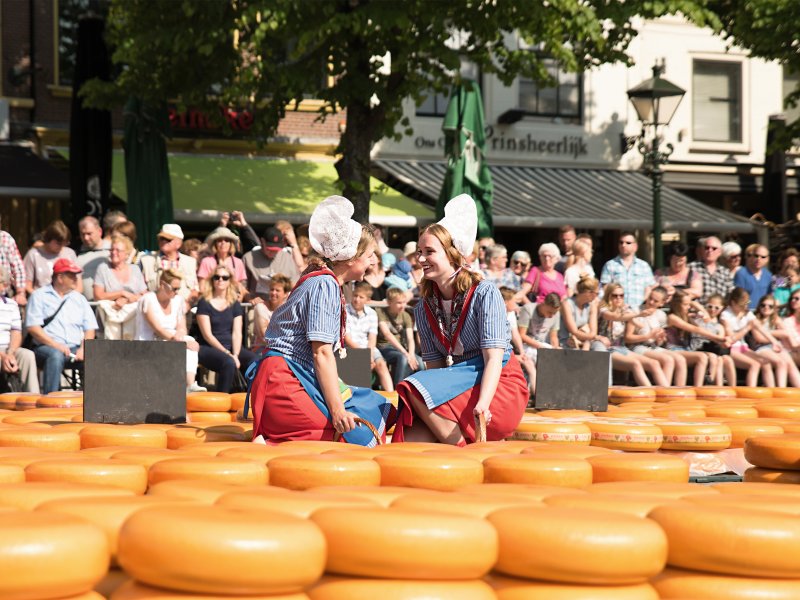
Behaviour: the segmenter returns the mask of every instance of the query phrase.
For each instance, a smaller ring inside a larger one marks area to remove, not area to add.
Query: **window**
[[[726,61],[694,60],[693,67],[692,93],[693,107],[693,139],[699,141],[739,143],[743,141],[742,120],[742,66],[740,62]]]
[[[783,83],[782,98],[787,98],[790,94],[796,90],[800,81],[800,74],[796,73],[791,73],[785,66],[783,69]],[[787,123],[790,123],[800,118],[800,102],[795,107],[784,107],[783,111],[787,119]]]
[[[107,16],[111,0],[57,0],[58,16],[58,37],[57,41],[58,57],[58,64],[56,85],[72,87],[76,56],[78,23],[81,17],[90,13],[104,18]]]
[[[440,92],[438,93],[431,89],[426,92],[427,96],[423,102],[417,106],[415,116],[430,117],[445,117],[450,94],[448,92]],[[476,81],[480,84],[481,73],[477,65],[462,58],[460,70],[460,76],[465,79],[471,79]]]
[[[549,117],[558,117],[574,120],[581,118],[582,104],[582,74],[564,71],[557,60],[549,58],[541,59],[546,66],[548,73],[555,82],[555,86],[548,86],[527,78],[519,78],[519,108],[523,110],[526,115]]]

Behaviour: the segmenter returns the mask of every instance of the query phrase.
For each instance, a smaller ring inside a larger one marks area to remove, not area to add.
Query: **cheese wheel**
[[[377,505],[387,508],[397,499],[408,495],[416,495],[427,493],[434,495],[440,493],[432,490],[423,490],[415,488],[392,486],[334,486],[322,486],[311,488],[307,492],[324,494],[327,496],[345,496],[349,498],[356,497],[366,499]]]
[[[0,596],[5,600],[17,600],[63,598],[88,592],[105,574],[108,567],[109,555],[108,543],[101,529],[90,523],[72,516],[52,513],[20,512],[0,513],[0,574]]]
[[[3,411],[0,415],[0,422],[4,416],[8,416],[8,411],[14,411],[16,408],[16,400],[19,395],[23,395],[20,393],[4,393],[0,394],[0,410]]]
[[[529,450],[535,448],[546,448],[550,447],[547,443],[524,440],[500,440],[498,441],[476,442],[465,447],[464,450],[493,449],[499,449],[507,451],[520,453],[525,450]]]
[[[783,388],[777,387],[772,389],[772,398],[784,398],[791,399],[800,400],[800,388]]]
[[[547,506],[585,510],[597,510],[606,511],[644,518],[648,515],[651,510],[658,506],[678,502],[678,500],[661,496],[600,494],[570,494],[561,496],[557,495],[549,497],[543,501]]]
[[[116,449],[109,458],[124,461],[141,465],[148,469],[154,464],[163,460],[181,457],[174,451],[165,449],[147,448],[133,448],[127,447],[122,449]]]
[[[668,405],[661,409],[654,409],[650,412],[654,417],[678,421],[682,420],[691,421],[697,421],[705,418],[706,414],[704,409],[696,408],[688,408],[677,406]]]
[[[121,446],[167,448],[167,436],[165,431],[151,428],[143,428],[136,425],[111,425],[100,424],[86,426],[80,431],[81,447],[85,449],[106,446]]]
[[[229,395],[230,401],[230,411],[234,412],[242,410],[244,407],[245,400],[247,393],[245,392],[240,392],[238,393],[233,393]]]
[[[64,452],[71,452],[80,450],[80,437],[77,433],[69,431],[62,431],[51,428],[44,429],[21,427],[20,428],[0,430],[0,446],[12,446],[33,448]]]
[[[307,600],[310,598],[304,593],[295,593],[239,596],[198,594],[187,592],[182,592],[149,586],[137,581],[129,579],[118,587],[110,597],[110,600],[245,600]]]
[[[250,485],[267,484],[269,480],[267,467],[254,461],[243,459],[212,457],[190,457],[185,458],[174,458],[157,462],[150,467],[148,475],[149,484],[155,484],[165,481],[177,479],[196,479],[241,485]]]
[[[250,437],[239,429],[233,426],[221,426],[213,428],[204,428],[196,426],[184,425],[178,425],[166,431],[167,437],[167,449],[177,449],[185,445],[200,443],[222,441],[250,441]]]
[[[378,508],[325,508],[317,511],[309,518],[321,528],[328,545],[327,573],[369,577],[435,580],[454,580],[477,579],[489,572],[498,557],[497,535],[492,526],[483,519],[467,516]]]
[[[86,497],[62,499],[45,502],[37,506],[35,510],[70,515],[90,522],[98,527],[105,533],[112,559],[116,560],[118,545],[118,534],[125,520],[138,511],[149,507],[179,504],[185,504],[190,501],[162,496],[136,496],[130,497],[118,496],[116,497]]]
[[[227,412],[231,410],[232,404],[230,394],[218,392],[194,392],[187,394],[186,401],[186,408],[187,412]]]
[[[15,483],[23,483],[25,480],[25,472],[23,467],[17,465],[7,464],[0,464],[0,484]]]
[[[646,583],[627,586],[595,586],[575,585],[520,579],[493,574],[487,578],[487,582],[493,587],[497,600],[649,600],[658,600],[659,596],[653,587]]]
[[[476,460],[448,455],[437,455],[433,453],[387,453],[374,459],[380,469],[380,485],[421,488],[443,491],[451,491],[469,484],[483,483],[484,477],[484,466]]]
[[[182,591],[210,594],[236,595],[299,592],[322,576],[326,555],[325,539],[316,526],[307,520],[255,510],[231,509],[221,506],[167,506],[138,511],[126,520],[119,533],[118,561],[121,567],[134,578],[149,585]]]
[[[736,398],[737,394],[733,388],[720,386],[701,386],[694,388],[697,399],[709,398],[714,399]]]
[[[651,454],[626,454],[594,456],[586,459],[591,465],[594,483],[625,481],[651,481],[688,482],[689,476],[689,467],[687,463],[676,457],[649,453]]]
[[[727,425],[709,422],[701,423],[658,421],[657,424],[664,436],[661,449],[665,450],[696,451],[719,450],[729,448],[731,441],[731,432]]]
[[[662,432],[657,426],[643,423],[618,421],[594,421],[586,423],[592,433],[591,445],[611,449],[638,452],[645,452],[657,450],[661,446],[663,438]]]
[[[186,417],[187,424],[226,424],[236,421],[236,413],[226,412],[187,412]]]
[[[677,399],[697,399],[697,393],[693,387],[686,387],[670,386],[668,387],[653,387],[657,401],[665,402]]]
[[[494,570],[504,574],[519,577],[576,584],[599,585],[626,585],[643,583],[663,569],[667,555],[667,538],[655,523],[646,519],[608,512],[549,507],[544,513],[526,508],[513,508],[496,511],[486,518],[498,531],[500,546],[499,557]]]
[[[611,482],[596,483],[585,489],[590,494],[604,494],[632,496],[655,496],[672,499],[681,499],[705,495],[719,496],[719,492],[711,486],[685,482],[653,481],[615,481]]]
[[[708,494],[686,497],[688,502],[712,507],[716,506],[733,507],[751,510],[774,512],[800,516],[800,503],[797,499],[790,496],[769,495],[765,494],[759,495],[729,494]]]
[[[760,419],[743,419],[739,420],[727,421],[724,423],[731,429],[731,448],[743,448],[746,440],[752,437],[767,435],[778,435],[784,433],[784,429],[779,425],[775,424],[771,424]]]
[[[244,422],[248,423],[253,422],[252,402],[248,406],[248,414],[244,416],[243,408],[236,411],[236,422]]]
[[[654,388],[644,387],[637,387],[616,386],[608,388],[608,396],[610,401],[617,402],[622,399],[627,402],[634,401],[654,401],[657,396]]]
[[[217,500],[215,504],[232,508],[248,508],[286,514],[301,518],[307,518],[320,509],[330,507],[378,507],[377,503],[361,497],[309,492],[296,492],[272,486],[268,486],[262,490],[235,491],[224,494]]]
[[[26,480],[30,482],[66,482],[80,484],[86,483],[124,489],[129,490],[136,494],[143,494],[147,488],[147,470],[143,465],[118,460],[95,458],[84,458],[78,459],[64,458],[42,460],[28,465],[25,469]]]
[[[777,485],[767,483],[751,482],[743,483],[723,483],[711,484],[710,487],[724,494],[759,495],[763,494],[789,496],[800,498],[800,487]]]
[[[680,569],[670,567],[652,579],[651,583],[662,599],[720,600],[747,600],[758,599],[781,600],[795,600],[800,597],[800,579],[773,579],[727,576]]]
[[[485,582],[480,580],[466,581],[443,581],[352,578],[325,576],[307,591],[310,600],[409,600],[413,599],[450,600],[496,600],[496,596],[491,587]]]
[[[782,428],[784,433],[789,434],[795,434],[800,433],[800,421],[784,420],[777,420],[776,418],[775,422]],[[772,422],[768,419],[764,418],[759,418],[759,421],[768,422]]]
[[[8,454],[0,456],[0,464],[5,465],[11,465],[24,468],[33,463],[38,461],[52,458],[56,458],[60,456],[72,456],[77,459],[81,455],[68,455],[64,453],[51,452],[25,448],[14,448],[25,451],[18,454]]]
[[[182,446],[177,450],[184,456],[193,454],[197,454],[207,456],[217,456],[222,451],[230,449],[236,449],[254,445],[250,442],[238,441],[224,441],[222,442],[217,442],[195,443]]]
[[[744,445],[744,456],[747,461],[758,467],[776,470],[800,470],[800,434],[780,434],[776,435],[764,435],[748,438]]]
[[[293,454],[309,454],[308,449],[301,447],[289,447],[285,444],[275,445],[266,445],[251,443],[249,444],[242,444],[235,447],[230,447],[220,450],[217,456],[253,460],[267,464],[275,457]],[[337,450],[329,450],[325,452],[333,452]],[[348,444],[340,444],[345,446]]]
[[[320,454],[327,450],[342,448],[343,442],[324,441],[316,440],[293,440],[279,444],[281,447],[296,448],[304,448],[306,454]],[[411,443],[408,447],[404,447],[408,444],[402,444],[403,449],[414,449],[415,444]],[[391,450],[393,445],[383,445],[384,450]],[[436,444],[421,444],[427,449]]]
[[[587,458],[591,456],[610,454],[616,453],[614,450],[598,446],[584,446],[561,444],[542,444],[544,445],[523,449],[521,454],[526,455],[531,454],[535,456],[556,456],[578,458]]]
[[[572,409],[547,409],[543,410],[536,410],[533,414],[537,417],[551,419],[558,419],[579,420],[590,419],[593,417],[593,413],[589,411]]]
[[[796,420],[800,419],[800,405],[794,404],[761,403],[756,406],[756,409],[760,418],[772,418]]]
[[[52,426],[58,424],[67,423],[71,422],[71,417],[63,415],[31,415],[23,414],[6,417],[2,420],[4,425],[20,425],[43,424],[48,426]]]
[[[259,485],[255,486],[242,486],[214,481],[179,479],[174,479],[152,485],[148,488],[147,495],[167,496],[191,500],[204,504],[214,504],[222,496],[232,491],[255,490],[285,491],[282,488],[274,488],[270,486]]]
[[[669,543],[668,561],[671,566],[723,574],[758,577],[791,578],[800,578],[800,521],[791,515],[749,510],[732,507],[688,505],[659,506],[650,513],[649,518],[657,523],[666,533]]]
[[[564,487],[582,488],[592,483],[592,469],[590,465],[585,459],[547,455],[527,454],[523,455],[500,456],[487,459],[484,463],[484,478],[487,483],[518,483]]]
[[[462,494],[454,499],[452,493],[432,493],[426,490],[425,492],[406,495],[398,498],[391,505],[392,509],[461,515],[483,518],[497,510],[513,507],[533,507],[544,508],[544,503],[535,500],[508,494],[493,495],[489,493],[483,494]]]
[[[272,485],[294,490],[301,490],[324,485],[381,485],[381,469],[373,460],[348,454],[288,454],[283,456],[276,457],[269,461],[270,481]]]
[[[83,406],[83,394],[75,396],[52,396],[54,395],[39,396],[36,400],[35,408],[74,408]]]
[[[36,408],[36,403],[40,396],[32,394],[30,395],[23,395],[21,394],[17,396],[15,403],[15,411],[21,411]]]
[[[760,482],[774,484],[796,484],[800,483],[800,471],[794,470],[778,470],[753,467],[745,471],[743,477],[743,482]]]
[[[517,440],[527,440],[540,442],[578,444],[588,445],[591,441],[591,430],[584,422],[570,422],[551,419],[536,418],[534,419],[523,419],[516,428],[512,437]]]
[[[738,398],[742,398],[765,399],[774,397],[772,388],[763,387],[741,386],[736,386],[734,389]]]

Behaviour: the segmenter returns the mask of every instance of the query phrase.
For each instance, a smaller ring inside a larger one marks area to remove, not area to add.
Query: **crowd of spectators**
[[[274,311],[285,301],[304,269],[311,249],[306,227],[279,222],[256,234],[241,212],[224,213],[220,223],[205,239],[187,239],[179,224],[164,224],[158,234],[158,250],[147,253],[136,249],[136,226],[114,210],[100,222],[89,215],[79,222],[80,243],[72,250],[70,229],[61,221],[51,223],[22,258],[13,237],[0,229],[0,379],[22,391],[47,393],[59,389],[63,367],[83,360],[83,340],[95,338],[175,341],[187,345],[187,390],[203,390],[197,380],[198,367],[215,374],[214,387],[221,392],[237,389],[243,372],[263,348],[263,337]],[[687,385],[737,385],[737,375],[748,385],[800,386],[800,253],[791,247],[771,257],[767,248],[759,244],[741,245],[712,236],[701,238],[694,249],[678,241],[667,247],[667,267],[656,272],[638,254],[638,240],[632,232],[619,233],[617,255],[593,269],[594,245],[591,236],[563,226],[556,242],[540,245],[535,263],[527,250],[510,250],[490,238],[479,239],[467,266],[501,289],[506,304],[513,345],[535,394],[537,352],[544,347],[609,353],[613,371],[626,372],[634,385]],[[417,259],[416,241],[391,250],[378,232],[378,258],[362,281],[346,289],[347,346],[369,349],[375,384],[388,391],[413,372],[424,368],[410,305],[415,304],[424,273]],[[771,258],[776,274],[767,269]]]

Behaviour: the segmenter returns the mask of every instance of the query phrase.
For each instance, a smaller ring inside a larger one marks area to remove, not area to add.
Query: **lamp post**
[[[661,167],[667,163],[674,147],[668,143],[662,150],[658,127],[668,125],[686,91],[660,76],[664,69],[663,63],[654,65],[652,69],[653,77],[628,90],[627,94],[636,111],[643,128],[638,138],[637,150],[643,155],[643,168],[652,178],[653,214],[654,261],[656,269],[663,268],[663,252],[661,240],[662,229],[661,212],[661,190],[663,174]]]

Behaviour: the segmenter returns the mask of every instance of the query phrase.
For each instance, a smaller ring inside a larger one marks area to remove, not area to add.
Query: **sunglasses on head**
[[[230,280],[231,277],[228,275],[213,275],[211,280],[218,281],[226,281]]]

